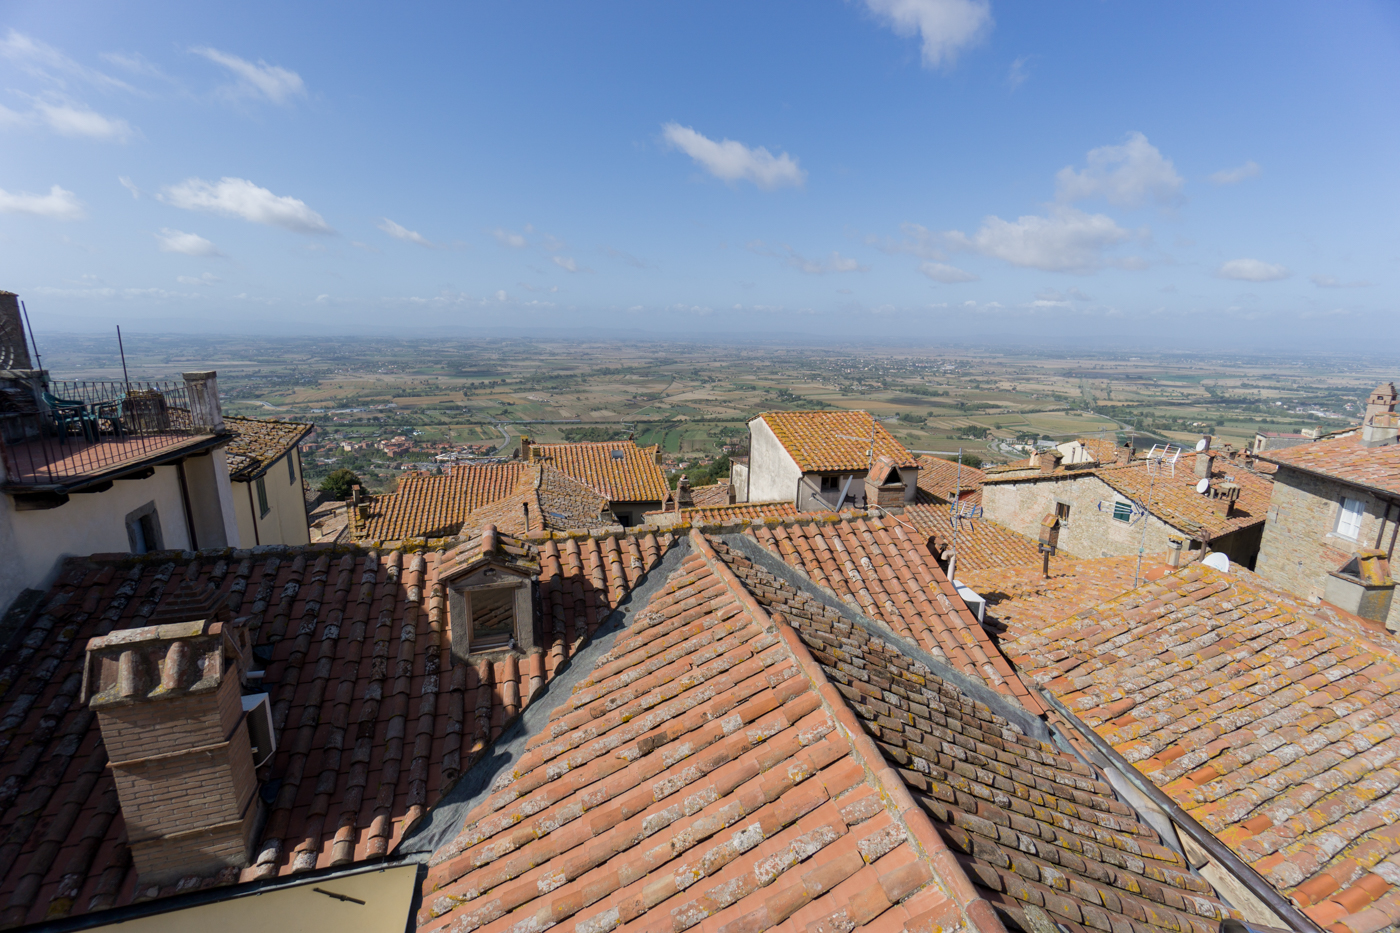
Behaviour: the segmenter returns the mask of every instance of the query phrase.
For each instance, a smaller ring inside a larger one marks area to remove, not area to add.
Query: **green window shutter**
[[[270,511],[264,477],[258,477],[255,483],[260,511],[260,517],[265,517]]]
[[[1114,503],[1113,512],[1113,519],[1122,522],[1130,522],[1132,515],[1132,507],[1130,503],[1119,501]]]

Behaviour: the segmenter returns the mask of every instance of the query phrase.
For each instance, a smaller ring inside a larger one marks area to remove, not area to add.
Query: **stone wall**
[[[1182,536],[1182,532],[1150,514],[1130,523],[1114,520],[1113,503],[1129,501],[1093,474],[1027,482],[986,484],[983,488],[983,516],[1038,541],[1043,517],[1054,512],[1057,502],[1070,505],[1069,521],[1060,531],[1059,546],[1077,558],[1136,555],[1144,541],[1144,522],[1146,533],[1146,554],[1160,554],[1167,550],[1169,536]]]
[[[1276,475],[1256,571],[1274,585],[1305,598],[1318,599],[1322,597],[1328,573],[1339,568],[1360,548],[1380,547],[1389,553],[1396,524],[1395,507],[1389,521],[1385,520],[1386,502],[1364,489],[1282,467]],[[1334,533],[1343,496],[1363,501],[1365,509],[1358,538],[1352,541]],[[1400,599],[1392,602],[1386,625],[1392,631],[1400,630]]]

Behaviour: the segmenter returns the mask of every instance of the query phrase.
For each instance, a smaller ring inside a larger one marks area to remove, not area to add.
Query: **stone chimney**
[[[1400,414],[1393,412],[1380,412],[1369,417],[1362,427],[1361,445],[1366,448],[1379,447],[1397,443],[1400,438]]]
[[[1363,424],[1369,422],[1376,415],[1395,412],[1397,394],[1393,381],[1377,386],[1368,398],[1367,407]]]
[[[29,370],[33,368],[20,310],[18,296],[8,291],[0,291],[0,370]]]
[[[253,756],[242,704],[243,671],[251,651],[247,630],[213,596],[213,587],[188,583],[151,619],[154,624],[198,610],[203,617],[125,630],[88,640],[82,698],[95,711],[116,784],[130,847],[141,884],[167,884],[185,877],[247,866],[259,814]]]
[[[526,435],[521,435],[520,440],[520,451],[519,458],[529,462],[533,462],[535,458],[535,452],[532,445],[532,440],[530,436]]]
[[[1050,448],[1039,452],[1039,463],[1040,473],[1047,474],[1054,472],[1059,466],[1064,456],[1058,449]]]
[[[684,474],[678,479],[675,496],[675,508],[677,512],[686,508],[690,508],[694,506],[694,500],[689,480]]]
[[[1384,623],[1388,615],[1395,587],[1385,552],[1381,550],[1362,549],[1335,571],[1330,572],[1325,584],[1323,599],[1342,610],[1372,621]]]
[[[218,393],[216,371],[181,373],[187,388],[193,432],[201,434],[223,433],[225,429]]]
[[[1215,454],[1210,448],[1212,438],[1209,434],[1203,434],[1201,438],[1205,444],[1198,448],[1195,455],[1195,475],[1200,478],[1208,478],[1211,474]]]
[[[1134,442],[1130,439],[1121,446],[1117,448],[1116,457],[1116,461],[1123,464],[1130,464],[1135,454]]]

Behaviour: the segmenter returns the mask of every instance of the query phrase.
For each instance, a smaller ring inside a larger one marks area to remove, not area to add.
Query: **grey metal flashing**
[[[1104,739],[1066,707],[1048,690],[1040,688],[1041,695],[1083,738],[1144,796],[1166,814],[1178,831],[1184,833],[1203,849],[1256,898],[1262,902],[1292,929],[1301,933],[1323,933],[1323,929],[1288,898],[1266,881],[1251,867],[1125,759]]]
[[[657,566],[647,573],[602,623],[588,644],[554,677],[492,745],[488,754],[468,769],[445,796],[427,812],[422,821],[404,837],[388,856],[391,861],[408,860],[426,861],[438,849],[456,837],[467,814],[490,794],[495,778],[524,754],[527,740],[544,729],[553,710],[569,696],[574,686],[592,671],[598,657],[610,649],[619,633],[630,625],[632,616],[647,605],[681,564],[691,550],[688,536],[679,536]]]
[[[803,571],[790,565],[747,534],[720,535],[722,542],[739,551],[766,571],[838,613],[847,621],[869,634],[895,646],[900,652],[922,664],[941,679],[951,683],[973,699],[1014,724],[1030,737],[1049,743],[1054,741],[1051,731],[1044,721],[990,688],[979,679],[971,677],[932,656],[925,649],[893,632],[888,626],[854,609],[829,590],[812,581]]]

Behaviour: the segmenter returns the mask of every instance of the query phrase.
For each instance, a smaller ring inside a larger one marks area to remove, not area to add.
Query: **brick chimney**
[[[526,435],[521,435],[520,442],[520,458],[529,462],[533,462],[535,458],[535,452],[532,445],[532,440],[530,436]]]
[[[193,432],[203,434],[220,433],[226,430],[222,415],[218,392],[216,371],[181,373],[187,388]]]
[[[1206,434],[1201,437],[1204,444],[1197,449],[1195,456],[1195,476],[1205,478],[1211,475],[1215,453],[1210,450],[1211,436]]]
[[[152,619],[152,623],[200,609],[202,617],[126,630],[88,640],[82,698],[96,714],[115,780],[130,846],[141,884],[166,884],[191,875],[202,875],[247,865],[259,814],[253,757],[242,705],[243,669],[251,649],[246,629],[213,597],[213,587],[187,583]]]
[[[1400,414],[1393,412],[1380,412],[1369,417],[1362,427],[1361,445],[1367,448],[1385,446],[1397,443],[1400,438]]]
[[[29,370],[33,368],[20,311],[18,296],[8,291],[0,291],[0,370]]]
[[[1059,466],[1063,458],[1063,454],[1058,449],[1050,448],[1039,453],[1039,465],[1041,473],[1046,474],[1054,472]]]
[[[678,480],[675,495],[675,509],[678,513],[682,509],[694,507],[694,500],[690,484],[688,477],[682,475]]]
[[[1363,423],[1368,423],[1375,415],[1395,412],[1397,394],[1393,381],[1377,386],[1370,395],[1367,402],[1367,407]]]

